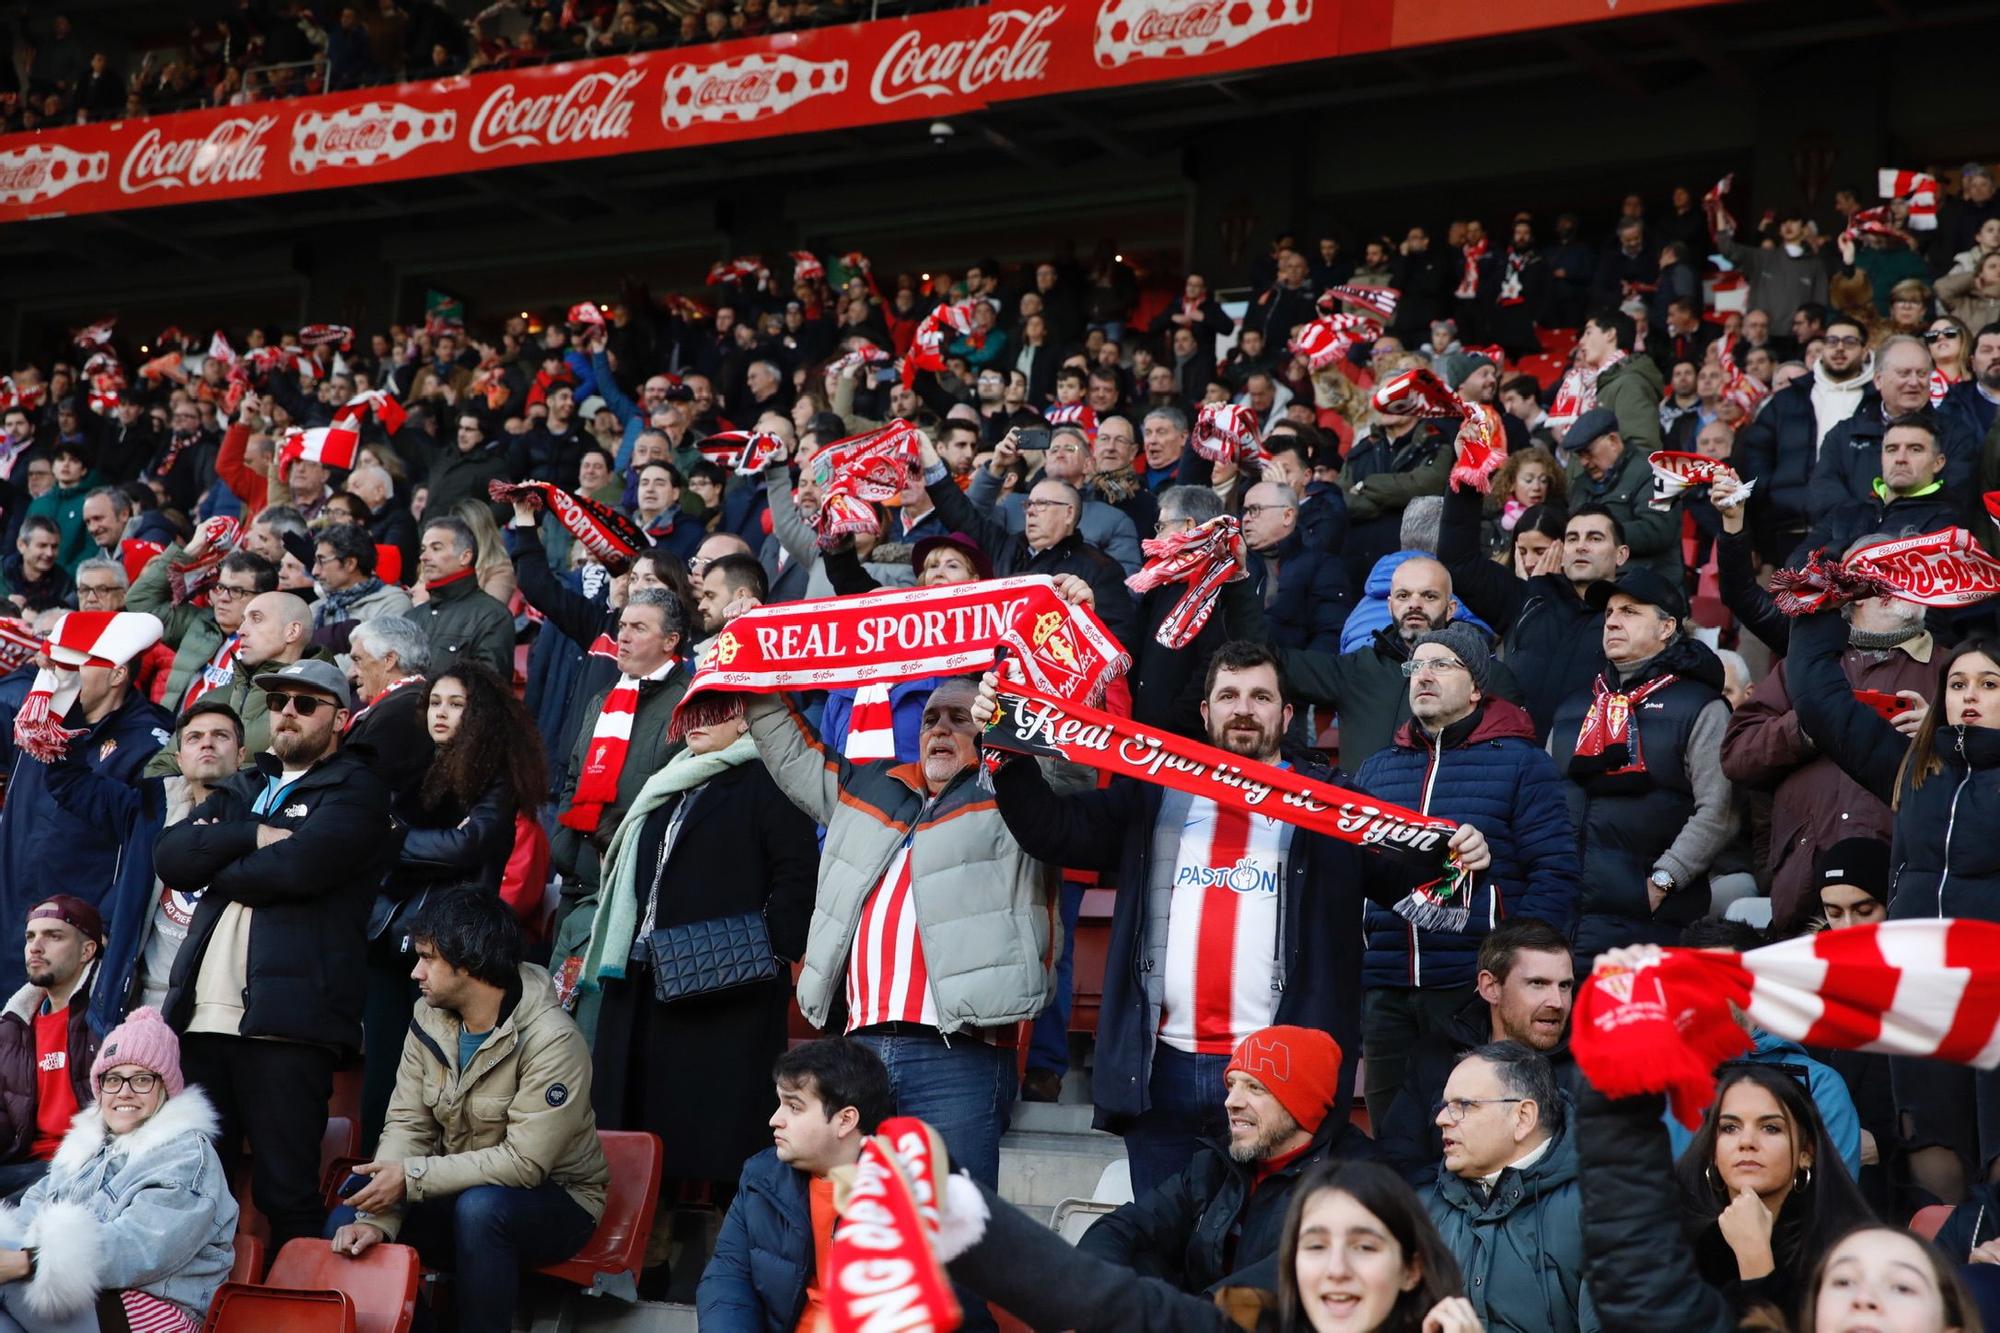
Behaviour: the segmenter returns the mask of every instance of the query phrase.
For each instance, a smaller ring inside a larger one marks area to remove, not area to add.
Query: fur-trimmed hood
[[[112,1150],[127,1159],[151,1152],[188,1134],[213,1140],[219,1132],[219,1115],[201,1088],[188,1084],[179,1095],[168,1099],[156,1114],[128,1134],[117,1137]],[[94,1102],[78,1112],[51,1163],[52,1172],[78,1172],[112,1137],[98,1105]]]

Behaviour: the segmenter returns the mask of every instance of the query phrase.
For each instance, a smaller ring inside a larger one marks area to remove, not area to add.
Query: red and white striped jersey
[[[1291,826],[1260,814],[1221,808],[1207,798],[1194,798],[1189,808],[1174,873],[1166,947],[1161,1040],[1181,1051],[1228,1055],[1247,1034],[1270,1025],[1275,1017],[1280,892]]]
[[[907,839],[890,863],[880,884],[865,901],[850,953],[846,982],[848,1031],[894,1020],[938,1026],[938,1014],[929,981],[911,888],[910,843]]]

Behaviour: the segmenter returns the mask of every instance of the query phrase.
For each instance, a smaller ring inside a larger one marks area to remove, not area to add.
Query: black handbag
[[[646,939],[646,954],[653,972],[654,998],[661,1003],[775,979],[781,972],[770,943],[766,921],[761,913],[747,913],[681,924],[652,931]]]

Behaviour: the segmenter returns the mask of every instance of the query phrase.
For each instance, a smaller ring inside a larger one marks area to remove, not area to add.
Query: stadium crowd
[[[875,17],[884,7],[876,0],[534,0],[239,0],[220,19],[187,19],[132,41],[99,40],[54,7],[0,23],[0,131],[135,118],[379,85],[784,33]],[[895,0],[893,13],[940,7],[917,0]]]
[[[0,1190],[0,1329],[198,1328],[253,1206],[273,1241],[326,1237],[337,1256],[402,1242],[456,1280],[428,1295],[449,1327],[509,1329],[524,1273],[577,1253],[607,1205],[600,1128],[658,1135],[668,1199],[723,1210],[714,1247],[688,1246],[704,1331],[814,1329],[829,1303],[837,1176],[889,1115],[924,1118],[984,1200],[985,1234],[943,1256],[974,1328],[990,1302],[1039,1328],[1222,1328],[1228,1314],[1286,1329],[1973,1329],[2000,1304],[2000,1075],[1953,1063],[1816,1046],[1756,1027],[1692,1130],[1657,1095],[1607,1096],[1580,1074],[1569,1040],[1578,983],[1675,945],[1747,954],[1777,939],[1946,915],[2000,923],[2000,636],[1990,600],[1934,610],[1876,589],[1840,609],[1780,608],[1772,571],[1951,526],[1995,543],[1979,495],[2000,485],[2000,205],[1987,167],[1945,175],[1938,209],[1777,210],[1737,231],[1727,197],[1629,198],[1596,240],[1574,218],[1455,221],[1345,248],[1283,234],[1243,273],[1144,280],[1118,254],[880,278],[867,263],[721,263],[703,300],[645,292],[492,323],[162,332],[97,323],[0,380],[0,661],[0,919],[25,930],[20,963],[0,959]],[[738,647],[731,622],[803,599],[912,596],[1026,574],[1095,615],[1133,658],[1104,707],[1142,726],[1446,821],[1466,885],[1454,905],[1355,840],[1147,780],[989,750],[1005,682],[981,672],[769,692],[688,691]],[[1016,1099],[1056,1101],[1069,1071],[1079,912],[1089,885],[1115,888],[1088,1083],[1098,1126],[1123,1136],[1134,1195],[1071,1247],[1000,1202],[1000,1142]],[[1194,623],[1156,561],[1204,534],[1240,535],[1239,569]],[[881,503],[858,505],[833,445],[901,421],[917,432]],[[359,1067],[362,1161],[328,1198],[320,1151],[336,1078]],[[1462,418],[1494,425],[1488,490],[1460,473]],[[1450,414],[1401,409],[1421,370],[1456,396]],[[666,1290],[673,1238],[662,1208],[644,1289]],[[1658,488],[1658,453],[1702,465],[1694,486]],[[1937,1204],[1954,1210],[1933,1242],[1903,1224]]]

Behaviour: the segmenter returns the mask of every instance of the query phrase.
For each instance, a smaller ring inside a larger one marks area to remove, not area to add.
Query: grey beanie
[[[1490,672],[1491,654],[1483,635],[1469,623],[1453,621],[1438,630],[1429,631],[1418,636],[1411,645],[1412,654],[1418,646],[1433,643],[1446,647],[1468,670],[1474,685],[1485,693]]]

